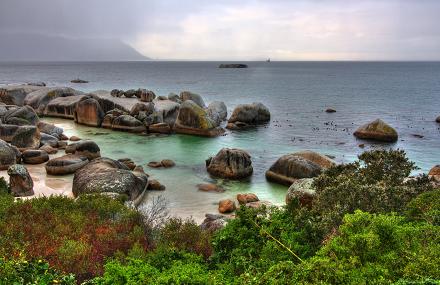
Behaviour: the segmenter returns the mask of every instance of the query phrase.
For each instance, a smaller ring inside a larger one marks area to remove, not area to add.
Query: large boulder
[[[387,142],[395,142],[398,138],[398,134],[396,130],[386,123],[379,119],[374,120],[374,121],[364,125],[360,127],[354,132],[354,136],[358,138],[363,139],[373,140]]]
[[[70,154],[69,154],[49,160],[45,166],[47,174],[52,175],[61,175],[72,174],[89,163],[87,157],[83,156],[76,155]]]
[[[77,123],[89,126],[100,127],[105,115],[98,101],[93,98],[89,98],[85,97],[80,101],[76,104],[74,114],[74,119]]]
[[[149,90],[143,90],[140,95],[140,101],[145,102],[152,102],[156,97],[155,93],[153,91]]]
[[[140,113],[138,112],[144,112],[148,115],[153,113],[154,111],[154,103],[141,103],[139,102],[135,104],[130,111],[130,115],[132,116],[136,116]]]
[[[245,150],[224,148],[218,152],[216,156],[210,158],[206,161],[207,171],[213,176],[231,179],[239,179],[249,177],[253,172],[251,157]]]
[[[295,155],[301,157],[310,161],[320,166],[321,168],[326,169],[336,165],[335,161],[334,161],[327,156],[321,154],[313,151],[307,150],[303,151],[301,151],[293,153],[292,155]]]
[[[22,107],[14,108],[7,111],[4,115],[2,121],[7,124],[23,126],[24,125],[36,125],[39,121],[39,119],[33,108],[29,106],[24,106]]]
[[[313,201],[316,195],[316,191],[313,187],[313,178],[305,178],[294,181],[288,190],[285,199],[287,204],[291,203],[294,199],[298,199],[300,206],[311,207]]]
[[[210,117],[206,111],[194,102],[189,99],[181,104],[177,119],[174,125],[174,131],[178,133],[196,135],[213,137],[224,133],[224,130],[218,126],[218,124],[213,120]]]
[[[266,173],[266,178],[271,181],[285,185],[289,186],[295,181],[299,179],[308,178],[312,178],[318,176],[322,170],[321,166],[309,160],[295,154],[287,154],[278,159],[270,168]]]
[[[266,106],[261,103],[254,103],[250,104],[242,104],[237,106],[234,110],[231,116],[227,122],[231,125],[255,125],[265,123],[270,121],[270,114],[269,110]]]
[[[39,90],[29,93],[24,100],[24,105],[28,105],[35,109],[39,114],[43,114],[45,109],[49,102],[59,97],[66,97],[78,95],[83,93],[78,91],[71,88],[63,87],[61,88],[57,87],[52,88],[43,88]]]
[[[22,149],[28,148],[32,148],[34,149],[39,148],[40,144],[40,139],[41,135],[37,127],[33,126],[20,126],[14,125],[0,124],[0,139],[10,143],[15,146]]]
[[[100,153],[100,149],[98,145],[93,141],[89,140],[82,140],[78,142],[74,144],[73,144],[75,148],[74,154],[79,156],[83,156],[90,160],[92,160],[101,156]],[[71,146],[73,145],[68,145]]]
[[[58,147],[58,144],[59,140],[57,137],[50,135],[49,135],[45,133],[40,133],[41,137],[40,138],[40,145],[49,145],[52,147]]]
[[[116,130],[125,131],[136,133],[141,133],[146,131],[146,128],[142,122],[135,118],[129,115],[122,115],[118,117],[117,117],[112,120],[112,129]]]
[[[153,120],[152,124],[159,123],[166,123],[172,126],[174,125],[177,118],[179,112],[180,104],[172,101],[170,100],[162,100],[160,101],[156,101],[155,106],[155,110],[154,114],[160,118],[159,120]]]
[[[41,150],[25,150],[22,154],[22,159],[24,163],[29,164],[41,164],[46,162],[49,160],[49,156],[47,152],[43,150],[39,149]]]
[[[125,194],[132,200],[139,200],[147,188],[148,184],[148,177],[144,174],[138,172],[134,173],[127,168],[126,166],[119,162],[108,158],[99,158],[94,160],[84,167],[76,172],[74,176],[72,190],[73,194],[76,196],[83,194],[102,193],[110,193]]]
[[[240,205],[246,205],[247,203],[251,203],[260,201],[257,195],[252,193],[247,193],[243,194],[237,194],[236,198]]]
[[[25,97],[27,96],[28,92],[26,92],[25,88],[24,88],[20,86],[12,87],[5,86],[7,87],[0,88],[0,102],[1,102],[7,105],[15,105],[22,106],[24,102]]]
[[[224,102],[219,101],[215,101],[210,103],[207,109],[207,112],[211,118],[219,124],[227,119],[227,108]]]
[[[199,94],[193,93],[189,91],[182,91],[180,94],[180,98],[182,102],[189,100],[190,100],[196,103],[199,107],[204,108],[206,108],[206,106],[203,99]]]
[[[0,170],[5,170],[9,168],[9,166],[10,166],[17,163],[17,153],[16,149],[3,140],[0,140]]]
[[[59,97],[54,99],[50,101],[42,111],[43,115],[54,117],[57,117],[69,119],[74,119],[74,115],[77,103],[87,97],[86,95],[75,95],[77,96]]]
[[[9,176],[9,184],[11,191],[11,193],[15,196],[21,197],[26,196],[30,196],[34,195],[33,186],[33,181],[29,173],[26,168],[22,165],[18,164],[14,164],[8,168],[7,172]]]

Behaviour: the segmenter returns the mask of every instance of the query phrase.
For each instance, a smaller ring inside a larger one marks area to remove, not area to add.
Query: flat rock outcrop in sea
[[[245,64],[221,64],[220,63],[219,68],[246,68],[249,67]]]
[[[392,127],[380,119],[377,119],[360,127],[354,132],[354,136],[361,139],[373,140],[385,142],[393,142],[397,141],[398,137],[397,131]]]

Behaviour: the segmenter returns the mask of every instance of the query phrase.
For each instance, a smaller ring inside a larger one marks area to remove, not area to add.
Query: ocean
[[[440,163],[440,125],[434,121],[440,114],[440,62],[246,62],[249,67],[245,69],[218,69],[219,62],[184,62],[148,61],[144,62],[86,62],[0,63],[0,84],[8,84],[38,81],[43,81],[52,86],[69,86],[82,91],[141,88],[151,89],[159,96],[186,90],[201,94],[207,103],[216,100],[224,101],[230,113],[238,103],[262,102],[270,109],[272,118],[269,124],[252,129],[231,132],[216,138],[206,138],[183,135],[175,135],[160,137],[142,136],[76,125],[71,121],[56,119],[47,119],[64,127],[67,133],[94,140],[100,145],[102,155],[115,159],[127,157],[144,166],[146,172],[166,186],[166,191],[148,193],[145,204],[155,196],[162,195],[168,202],[168,206],[172,214],[200,220],[205,213],[216,213],[218,200],[225,198],[233,198],[237,193],[252,192],[261,198],[282,205],[288,187],[266,182],[264,173],[277,158],[284,154],[302,150],[312,150],[332,156],[339,163],[352,162],[362,151],[379,148],[403,149],[419,168],[415,173],[426,172],[433,166]],[[251,154],[255,173],[249,180],[237,181],[218,180],[210,177],[205,170],[205,159],[216,154],[222,147],[235,147],[244,149]],[[392,144],[380,144],[358,140],[352,135],[356,127],[380,117],[399,132],[399,141]],[[196,184],[210,182],[219,183],[227,190],[223,193],[206,193],[198,191]],[[166,158],[174,160],[177,166],[170,169],[151,169],[144,165],[149,162]],[[69,81],[76,78],[88,80],[89,84],[73,84]],[[337,109],[336,113],[325,113],[327,107]],[[362,143],[366,143],[364,149],[358,147]]]

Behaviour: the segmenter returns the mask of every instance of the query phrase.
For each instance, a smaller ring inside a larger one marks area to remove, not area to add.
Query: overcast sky
[[[211,0],[159,0],[155,1],[141,0],[0,0],[0,33],[36,33],[78,38],[118,38],[131,45],[146,56],[161,59],[172,59],[219,60],[223,59],[252,60],[261,60],[269,57],[275,60],[440,60],[440,0],[290,0]]]

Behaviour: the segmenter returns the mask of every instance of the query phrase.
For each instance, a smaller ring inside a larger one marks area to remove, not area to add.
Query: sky
[[[440,60],[440,0],[242,0],[156,0],[0,0],[0,33],[31,33],[72,38],[106,38],[119,39],[129,44],[146,56],[156,59],[183,60],[262,60],[268,58],[275,60]]]

